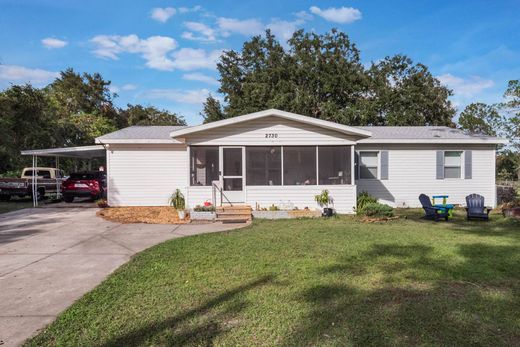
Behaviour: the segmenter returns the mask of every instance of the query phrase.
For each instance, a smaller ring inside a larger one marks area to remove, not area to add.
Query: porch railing
[[[218,193],[220,197],[218,206],[222,206],[224,198],[226,200],[229,205],[233,206],[233,205],[225,195],[223,192],[223,188],[220,182],[221,181],[215,180],[217,181],[212,181],[212,202],[214,206],[217,206],[217,195]]]

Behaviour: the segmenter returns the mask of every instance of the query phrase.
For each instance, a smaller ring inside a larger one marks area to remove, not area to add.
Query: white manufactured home
[[[506,143],[500,138],[470,135],[459,130],[440,126],[416,127],[353,127],[272,109],[202,125],[182,127],[168,126],[136,126],[123,129],[97,138],[96,143],[104,145],[107,153],[108,201],[111,206],[154,206],[167,205],[169,197],[176,188],[183,191],[189,208],[210,201],[216,204],[247,204],[253,206],[289,205],[301,208],[318,208],[313,197],[326,188],[334,200],[334,208],[340,213],[354,213],[357,194],[365,191],[394,207],[420,207],[418,196],[422,193],[430,195],[448,195],[450,204],[463,204],[466,196],[472,193],[484,195],[487,205],[494,205],[496,200],[495,179],[495,161],[496,145]]]

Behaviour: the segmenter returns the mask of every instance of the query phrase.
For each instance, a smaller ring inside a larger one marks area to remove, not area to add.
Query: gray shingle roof
[[[166,140],[171,139],[169,135],[172,131],[181,129],[187,126],[132,126],[130,127],[124,128],[114,132],[106,134],[97,138],[100,140],[133,140],[131,139],[140,140],[150,139],[153,140]]]
[[[443,126],[361,126],[356,128],[358,128],[372,132],[372,136],[366,140],[390,139],[417,140],[429,139],[433,140],[438,139],[453,139],[455,140],[460,139],[475,140],[484,139],[491,140],[496,138],[485,136],[468,134],[459,129],[455,129]],[[170,133],[175,130],[186,128],[188,126],[131,126],[99,137],[98,140],[171,140]]]
[[[456,129],[444,126],[360,126],[359,128],[370,131],[372,134],[372,139],[485,139],[483,138],[489,139],[492,137],[465,133],[461,129]]]

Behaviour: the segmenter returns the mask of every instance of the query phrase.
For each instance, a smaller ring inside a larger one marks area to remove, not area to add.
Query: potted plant
[[[174,207],[177,211],[179,218],[179,219],[183,220],[186,216],[185,209],[185,200],[184,196],[180,190],[181,189],[176,189],[176,191],[170,196],[169,201],[170,206]]]
[[[330,196],[328,190],[323,190],[320,194],[315,196],[315,201],[317,202],[319,206],[323,208],[323,216],[330,217],[334,214],[334,212],[333,208],[329,208],[329,204],[333,204],[333,200]]]

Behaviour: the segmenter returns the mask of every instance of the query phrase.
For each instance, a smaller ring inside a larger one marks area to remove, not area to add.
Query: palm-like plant
[[[180,190],[181,189],[176,189],[176,191],[170,196],[169,201],[170,206],[174,207],[177,210],[184,210],[185,208],[185,200],[184,196]]]

